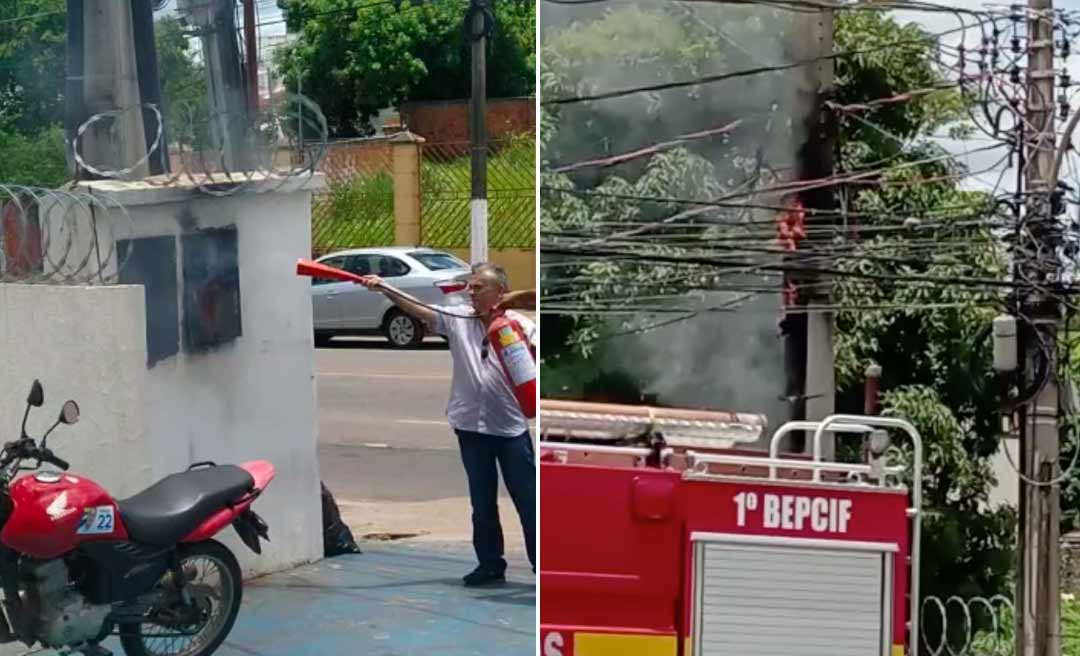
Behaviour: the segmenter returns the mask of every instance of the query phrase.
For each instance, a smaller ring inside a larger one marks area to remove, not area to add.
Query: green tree
[[[6,3],[0,4],[0,154],[0,182],[50,187],[60,185],[68,178],[63,128],[66,37],[66,3],[62,0],[24,0],[16,4]],[[189,41],[176,17],[166,17],[155,24],[155,36],[166,119],[182,124],[175,127],[184,132],[191,115],[196,124],[205,123],[207,112],[206,79],[202,68],[195,62]]]
[[[62,122],[64,109],[63,99],[66,37],[66,0],[26,0],[16,3],[8,2],[0,3],[0,129],[12,129],[24,135],[32,135],[43,129]]]
[[[18,185],[52,188],[62,185],[69,178],[66,159],[66,145],[62,129],[58,126],[38,131],[33,136],[27,136],[13,130],[0,130],[0,183]]]
[[[208,120],[208,101],[207,80],[205,67],[195,62],[192,41],[177,17],[167,16],[155,22],[155,42],[159,73],[162,88],[163,112],[168,120],[201,125]],[[173,128],[186,131],[188,126],[181,125]]]
[[[1005,274],[1004,254],[988,228],[996,214],[990,195],[961,190],[956,179],[966,172],[928,135],[953,126],[962,132],[963,97],[954,91],[944,91],[858,115],[841,133],[841,168],[848,171],[886,167],[874,181],[841,191],[862,235],[839,268],[882,277],[876,280],[838,277],[833,291],[836,304],[856,309],[837,314],[837,354],[838,411],[861,412],[863,371],[870,362],[883,367],[883,412],[911,420],[926,442],[923,493],[929,513],[924,523],[922,583],[924,594],[971,596],[1006,593],[1013,562],[1014,512],[1011,508],[987,509],[988,494],[995,481],[987,464],[1000,442],[1000,405],[987,359],[974,350],[976,334],[998,313],[999,290],[994,287],[902,282],[893,276],[923,276],[944,281],[962,277],[1001,280]],[[836,60],[841,103],[859,103],[943,83],[930,62],[934,40],[916,25],[901,26],[881,13],[850,12],[840,18],[836,35],[836,49],[866,53]]]
[[[63,117],[64,60],[66,33],[65,0],[28,0],[20,3],[0,3],[0,182],[37,186],[53,186],[61,184],[67,177],[63,132],[60,127]]]
[[[287,87],[315,100],[326,116],[332,136],[344,137],[369,134],[373,130],[370,121],[380,110],[409,101],[458,99],[468,97],[470,86],[470,47],[465,39],[463,21],[467,5],[463,2],[401,3],[401,7],[373,4],[366,0],[278,0],[290,31],[300,34],[296,43],[278,52]],[[535,73],[535,3],[509,0],[493,3],[496,23],[487,51],[489,97],[525,96],[533,92]]]

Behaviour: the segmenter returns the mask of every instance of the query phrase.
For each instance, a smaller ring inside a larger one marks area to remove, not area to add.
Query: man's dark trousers
[[[507,437],[457,430],[461,455],[468,479],[472,510],[474,548],[481,566],[500,572],[505,570],[503,533],[498,514],[498,470],[501,469],[504,482],[517,511],[523,527],[528,557],[535,570],[535,459],[531,436],[526,432],[516,437]]]

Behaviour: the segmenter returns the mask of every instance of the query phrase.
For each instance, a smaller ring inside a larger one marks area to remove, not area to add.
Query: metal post
[[[1025,344],[1027,380],[1033,380],[1038,357],[1048,358],[1049,378],[1026,412],[1035,424],[1021,442],[1020,523],[1020,563],[1017,596],[1017,656],[1056,656],[1061,653],[1058,545],[1059,540],[1060,492],[1058,485],[1032,485],[1023,478],[1047,484],[1058,476],[1059,462],[1058,393],[1056,375],[1056,334],[1061,310],[1056,300],[1035,294],[1027,299],[1027,312],[1041,332],[1025,330],[1026,339],[1035,339],[1035,348]],[[1055,147],[1052,0],[1029,0],[1028,44],[1029,50],[1028,91],[1025,119],[1035,132],[1028,144],[1027,196],[1024,223],[1046,246],[1046,255],[1035,262],[1026,262],[1028,279],[1056,279],[1057,264],[1050,196]]]
[[[880,385],[880,380],[882,373],[882,367],[874,362],[865,369],[864,392],[864,414],[868,416],[876,416],[878,412]],[[871,463],[871,455],[869,438],[864,436],[861,445],[861,455],[860,462]]]
[[[870,364],[865,371],[864,396],[864,415],[873,416],[877,414],[878,398],[880,387],[880,380],[882,373],[882,367],[877,364]]]
[[[470,8],[466,17],[466,27],[471,43],[471,99],[470,110],[471,164],[471,225],[470,254],[472,263],[486,261],[488,257],[488,212],[486,175],[487,153],[486,112],[486,37],[488,17],[492,15],[487,0],[471,0]]]

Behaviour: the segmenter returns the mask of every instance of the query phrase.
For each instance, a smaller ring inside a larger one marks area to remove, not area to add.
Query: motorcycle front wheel
[[[236,558],[226,547],[215,541],[207,541],[181,547],[179,551],[181,566],[187,581],[187,589],[193,598],[196,608],[194,612],[189,608],[155,608],[143,623],[124,625],[119,626],[122,646],[126,656],[208,656],[214,653],[229,634],[237,617],[242,599],[242,574]],[[174,576],[170,573],[164,576],[158,586],[166,590],[175,590]],[[167,594],[166,598],[176,598],[176,594]]]

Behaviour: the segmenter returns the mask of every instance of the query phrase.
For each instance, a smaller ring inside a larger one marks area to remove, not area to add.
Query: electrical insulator
[[[1067,89],[1071,83],[1071,79],[1067,70],[1063,70],[1060,76],[1060,87],[1063,89]]]
[[[1011,48],[1014,54],[1019,54],[1021,50],[1021,42],[1019,37],[1014,36],[1011,40]]]
[[[1014,65],[1010,70],[1010,81],[1017,84],[1020,83],[1020,71],[1019,67]]]
[[[999,372],[1012,372],[1018,368],[1017,323],[1016,318],[1010,315],[999,315],[993,319],[992,325],[993,345],[993,368]]]

